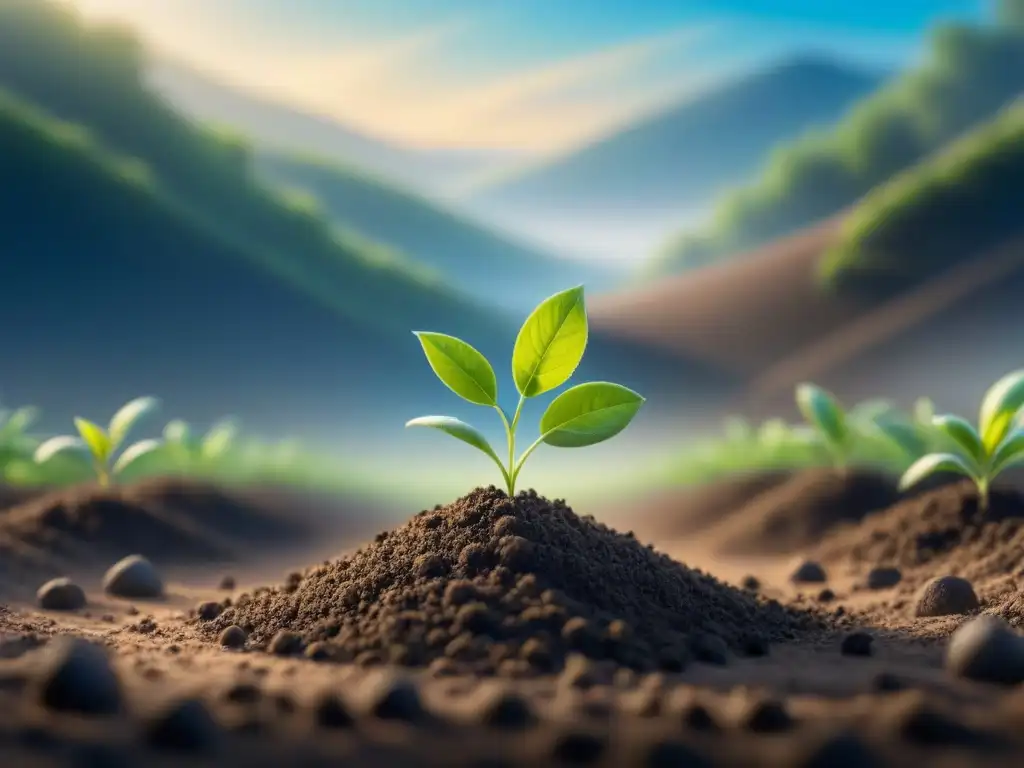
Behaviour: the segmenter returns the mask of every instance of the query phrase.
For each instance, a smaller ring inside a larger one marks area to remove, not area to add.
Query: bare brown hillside
[[[856,305],[822,295],[815,283],[814,268],[819,256],[833,241],[842,217],[834,217],[817,226],[726,263],[671,277],[631,291],[596,297],[588,305],[593,328],[652,347],[663,348],[688,359],[703,361],[742,377],[753,377],[820,337],[822,333],[837,329],[859,313]]]

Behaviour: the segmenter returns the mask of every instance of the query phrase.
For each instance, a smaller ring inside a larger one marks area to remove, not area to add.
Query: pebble
[[[223,610],[223,606],[219,602],[213,601],[202,602],[197,608],[196,613],[197,617],[202,621],[212,621],[219,617]]]
[[[822,583],[827,581],[827,575],[825,569],[818,562],[810,560],[804,560],[799,563],[790,576],[790,580],[795,583]]]
[[[44,666],[37,681],[41,703],[50,710],[92,716],[114,715],[122,711],[123,701],[121,684],[105,649],[80,637],[61,636],[52,640],[42,652],[45,656]]]
[[[932,579],[924,585],[918,594],[915,615],[919,617],[932,617],[965,614],[979,608],[979,602],[971,583],[965,579],[954,576],[945,576]]]
[[[535,716],[528,700],[520,694],[510,691],[499,691],[490,695],[480,709],[481,722],[490,728],[509,730],[518,730],[527,728],[535,722]]]
[[[892,567],[874,567],[867,575],[865,583],[868,589],[875,590],[887,589],[896,586],[902,579],[902,573],[898,568]]]
[[[105,592],[116,597],[144,599],[153,599],[161,597],[164,593],[163,582],[157,570],[149,560],[140,555],[130,555],[109,568],[103,578],[103,588]]]
[[[948,640],[945,657],[945,669],[956,676],[977,681],[1005,685],[1015,685],[1024,681],[1024,638],[1018,634],[1002,619],[989,615],[981,615],[960,626]]]
[[[227,648],[236,649],[244,647],[248,639],[247,633],[240,626],[232,625],[227,627],[220,633],[219,640],[220,645]]]
[[[62,611],[75,611],[84,608],[86,604],[86,596],[82,588],[68,578],[55,578],[42,585],[37,592],[37,600],[40,607],[45,610]]]
[[[355,721],[351,714],[340,698],[333,694],[327,693],[320,697],[314,708],[314,717],[317,724],[320,728],[331,729],[348,728],[353,726]]]
[[[873,652],[872,647],[874,638],[868,632],[858,631],[846,635],[841,642],[841,654],[849,656],[870,656]]]
[[[145,730],[145,739],[150,746],[161,750],[179,752],[203,752],[213,749],[221,738],[221,729],[201,700],[193,698],[187,698],[176,702],[152,719]]]
[[[420,720],[425,714],[419,692],[415,684],[408,679],[385,679],[370,696],[369,712],[379,719],[412,722]]]

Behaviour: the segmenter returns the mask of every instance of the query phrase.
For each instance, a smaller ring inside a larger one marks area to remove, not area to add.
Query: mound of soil
[[[927,565],[925,572],[909,580],[910,587],[940,569],[945,573],[980,581],[1013,576],[1024,576],[1024,495],[1011,489],[998,488],[991,491],[988,509],[983,512],[979,510],[977,491],[970,481],[961,481],[906,500],[855,525],[837,530],[816,548],[815,556],[824,561],[871,565],[897,565],[906,573]]]
[[[294,544],[307,540],[316,528],[310,518],[267,494],[229,492],[209,484],[181,479],[155,479],[132,485],[107,488],[84,486],[46,493],[16,505],[0,516],[0,558],[10,565],[30,562],[46,570],[46,564],[107,564],[130,554],[140,553],[159,564],[233,560],[241,546]]]
[[[759,495],[783,483],[792,476],[792,472],[779,470],[739,475],[661,494],[643,502],[641,516],[635,521],[634,529],[641,537],[657,541],[668,541],[701,532],[737,512]]]
[[[0,484],[0,515],[4,514],[7,510],[15,506],[42,494],[40,490],[33,488],[20,487]]]
[[[256,644],[271,642],[271,650],[298,651],[305,644],[323,640],[316,653],[338,661],[387,662],[419,667],[440,660],[479,674],[531,674],[560,669],[571,652],[640,669],[660,663],[666,668],[679,668],[691,656],[723,655],[729,648],[741,651],[752,642],[788,638],[821,625],[813,616],[733,589],[587,517],[579,517],[561,501],[551,502],[528,490],[513,499],[494,487],[479,488],[450,505],[427,510],[349,557],[314,568],[281,587],[242,596],[213,621],[200,623],[210,638],[234,623],[244,628]]]
[[[714,530],[714,540],[719,551],[729,554],[784,554],[796,552],[816,543],[829,530],[847,522],[861,520],[871,513],[891,506],[901,498],[894,479],[888,476],[861,470],[840,471],[825,468],[802,471],[756,495]]]

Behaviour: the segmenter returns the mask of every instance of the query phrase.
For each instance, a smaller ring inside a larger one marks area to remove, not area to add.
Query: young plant
[[[571,377],[581,361],[588,340],[588,327],[583,288],[579,286],[547,298],[528,316],[515,341],[512,358],[513,379],[520,397],[511,419],[499,404],[496,375],[489,361],[476,349],[460,339],[440,333],[415,332],[432,369],[447,387],[467,401],[496,410],[505,428],[508,452],[507,467],[478,429],[458,419],[444,416],[428,416],[412,419],[406,425],[439,429],[485,453],[499,466],[510,498],[514,497],[517,478],[526,460],[540,444],[567,448],[588,446],[602,442],[621,432],[631,421],[646,399],[624,386],[602,381],[579,384],[559,394],[548,406],[540,421],[540,436],[515,460],[516,432],[525,401],[559,387]]]
[[[227,419],[217,422],[201,438],[193,435],[191,428],[185,421],[179,419],[168,422],[163,431],[164,442],[174,462],[184,471],[208,465],[220,460],[233,446],[238,432],[236,422]]]
[[[937,472],[950,472],[968,476],[976,484],[979,496],[979,508],[985,510],[988,506],[990,486],[995,477],[1007,468],[1024,462],[1024,429],[1019,425],[1024,405],[1024,369],[1006,374],[985,393],[980,410],[977,429],[964,419],[953,415],[933,416],[933,426],[949,439],[950,450],[926,454],[911,465],[901,478],[900,489],[905,490]]]
[[[142,397],[131,401],[116,412],[106,429],[80,417],[73,419],[80,436],[56,436],[45,441],[35,450],[34,459],[37,464],[44,464],[58,455],[76,456],[90,463],[100,485],[108,486],[113,478],[141,459],[162,447],[162,441],[155,439],[144,440],[130,445],[114,460],[115,455],[124,442],[131,428],[143,417],[158,408],[158,401],[151,397]]]
[[[853,435],[847,417],[838,401],[832,394],[812,383],[802,383],[796,387],[795,398],[799,410],[810,426],[815,429],[831,457],[836,468],[841,470],[846,467],[852,451]]]

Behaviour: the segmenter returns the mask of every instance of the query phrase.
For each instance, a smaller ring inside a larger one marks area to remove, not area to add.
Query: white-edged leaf
[[[914,426],[897,421],[883,421],[877,425],[880,434],[906,454],[919,456],[925,448],[925,443]]]
[[[983,400],[980,410],[978,428],[986,452],[991,453],[1003,440],[1011,429],[1013,421],[1024,406],[1024,368],[1005,375],[989,388]]]
[[[74,422],[84,442],[98,463],[104,463],[112,453],[113,445],[108,435],[101,427],[86,419],[79,417],[75,417]]]
[[[472,446],[485,453],[501,466],[501,461],[482,433],[469,424],[453,417],[441,416],[425,416],[412,419],[406,423],[405,427],[428,427],[440,430]]]
[[[430,332],[413,332],[420,342],[428,362],[435,373],[445,386],[464,399],[477,405],[492,406],[497,405],[497,379],[492,366],[483,354],[466,342],[456,337],[445,334]]]
[[[43,464],[58,455],[72,455],[85,461],[89,461],[93,455],[83,440],[76,436],[65,435],[49,438],[38,446],[34,452],[33,459],[37,464]]]
[[[972,425],[964,419],[958,416],[946,414],[933,417],[932,423],[935,428],[954,441],[979,468],[985,463],[987,453],[979,435]]]
[[[202,456],[207,459],[219,458],[226,453],[235,439],[238,429],[236,423],[231,420],[223,420],[213,425],[207,432],[203,439],[200,450]]]
[[[1009,467],[1024,462],[1024,428],[1018,428],[1009,434],[997,447],[991,458],[990,465],[990,478]]]
[[[126,438],[132,427],[143,417],[156,410],[159,406],[159,401],[156,397],[144,396],[132,400],[120,408],[111,419],[107,432],[113,449],[117,448]]]
[[[796,390],[796,402],[801,413],[808,422],[820,430],[827,439],[836,444],[844,444],[848,433],[845,416],[837,401],[830,393],[814,384],[810,383],[801,383]]]
[[[588,341],[588,324],[584,301],[584,286],[578,286],[549,297],[539,304],[526,319],[517,336],[513,350],[512,371],[517,390],[525,397],[535,397],[560,386],[570,378],[582,359]]]
[[[950,472],[962,474],[976,479],[975,472],[967,462],[962,457],[949,453],[934,453],[925,455],[913,463],[903,474],[899,483],[899,490],[903,491],[920,482],[929,476],[941,472]]]
[[[23,434],[28,428],[38,417],[39,412],[37,408],[30,406],[26,406],[17,409],[13,412],[9,414],[0,429],[0,437],[7,439]]]
[[[848,416],[849,420],[853,420],[873,423],[891,415],[895,409],[891,401],[879,398],[864,401],[855,405],[849,412]]]
[[[166,442],[187,447],[190,441],[191,435],[191,429],[188,423],[180,419],[175,419],[166,424],[163,431],[163,436]]]
[[[161,439],[146,439],[133,444],[126,448],[121,454],[115,463],[112,469],[113,474],[120,474],[144,458],[152,455],[166,445]]]
[[[623,386],[607,382],[588,382],[573,387],[558,395],[549,405],[541,419],[540,428],[543,442],[554,447],[585,447],[605,441],[622,431],[629,424],[645,401],[641,395]]]

